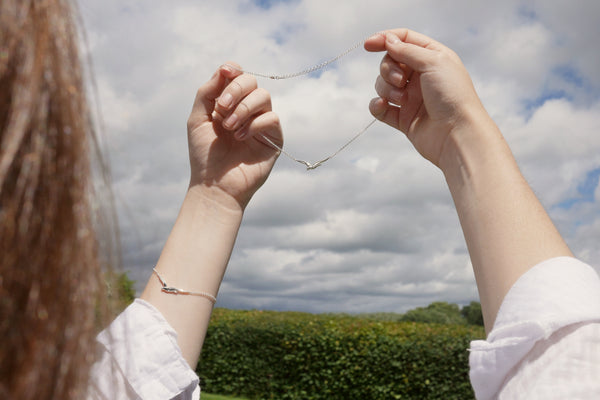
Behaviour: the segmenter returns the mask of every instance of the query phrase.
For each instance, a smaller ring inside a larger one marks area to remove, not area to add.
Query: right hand
[[[482,113],[487,115],[476,93],[469,75],[459,57],[452,50],[424,35],[405,29],[395,29],[369,38],[365,43],[365,49],[372,52],[387,51],[380,65],[380,74],[376,81],[376,91],[380,97],[372,100],[369,107],[374,117],[404,132],[421,155],[439,167],[444,148],[453,131],[471,117]]]
[[[271,98],[267,91],[258,87],[255,77],[241,73],[241,68],[233,62],[220,67],[210,80],[199,88],[188,123],[188,139],[191,170],[190,188],[200,188],[204,194],[216,195],[216,203],[243,210],[252,196],[266,180],[278,156],[279,152],[260,137],[266,135],[279,146],[283,146],[283,138],[278,116],[272,111]],[[233,124],[231,117],[234,113],[237,118]]]

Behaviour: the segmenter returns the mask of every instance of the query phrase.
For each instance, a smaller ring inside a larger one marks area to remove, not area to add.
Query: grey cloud
[[[594,263],[600,255],[595,238],[600,234],[597,201],[567,210],[551,207],[573,194],[573,181],[600,164],[598,97],[598,31],[596,2],[538,2],[526,10],[518,0],[492,3],[378,0],[371,2],[350,1],[336,3],[336,9],[321,1],[286,2],[266,10],[240,7],[246,2],[132,1],[81,1],[109,137],[108,147],[119,209],[125,267],[142,288],[177,215],[189,177],[185,124],[197,87],[207,79],[218,65],[230,59],[259,72],[285,73],[300,70],[339,53],[367,35],[385,29],[404,25],[431,35],[456,50],[471,73],[487,108],[502,128],[524,172],[577,254]],[[353,144],[318,169],[310,172],[281,155],[270,178],[250,204],[219,297],[218,306],[323,312],[401,311],[442,299],[463,304],[478,297],[458,219],[441,173],[416,153],[404,135],[379,122]],[[286,136],[286,150],[312,162],[336,150],[372,118],[367,109],[382,54],[369,54],[359,49],[319,76],[276,82],[259,79],[259,84],[270,90]],[[584,88],[556,73],[564,65],[581,76]],[[547,93],[562,90],[567,96],[554,102],[544,102]],[[541,101],[525,108],[531,99]]]

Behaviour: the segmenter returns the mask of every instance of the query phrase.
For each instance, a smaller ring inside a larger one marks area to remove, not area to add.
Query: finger
[[[365,50],[372,52],[386,51],[385,44],[385,32],[378,32],[372,36],[367,39],[364,44]]]
[[[224,88],[215,105],[214,111],[216,119],[225,119],[233,110],[240,101],[250,93],[257,88],[257,80],[252,76],[247,74],[243,74],[238,76],[233,80]]]
[[[400,112],[400,107],[390,105],[386,99],[380,97],[372,99],[369,105],[369,109],[372,115],[379,120],[399,130],[404,131],[400,125],[398,124]]]
[[[196,124],[211,120],[215,105],[215,100],[220,96],[230,79],[233,79],[241,74],[239,65],[233,62],[229,62],[220,67],[206,83],[199,88],[196,94],[188,124]],[[234,69],[239,67],[239,70]]]
[[[400,102],[395,103],[384,97],[377,98],[372,100],[369,105],[369,109],[374,117],[381,121],[406,133],[408,133],[410,126],[417,115],[422,108],[423,102],[420,86],[419,76],[417,75],[415,79],[411,80],[406,87],[404,93]]]
[[[401,88],[405,86],[413,71],[409,67],[404,64],[399,64],[388,55],[384,56],[380,65],[380,74],[383,79],[390,84],[395,86]]]
[[[428,36],[409,29],[402,28],[385,31],[385,35],[386,41],[389,41],[391,37],[395,36],[403,42],[415,45],[420,47],[427,48],[434,44],[440,44]]]
[[[232,80],[236,78],[238,76],[243,74],[243,70],[241,66],[238,64],[232,61],[228,61],[221,66],[221,69],[223,74],[227,79]]]
[[[364,46],[367,51],[375,52],[386,51],[386,41],[389,36],[395,36],[404,42],[409,43],[423,47],[428,47],[434,40],[422,34],[405,28],[400,28],[396,29],[388,30],[376,33],[365,41]]]
[[[388,83],[382,76],[378,76],[376,80],[375,87],[377,93],[380,97],[384,98],[393,103],[397,105],[402,105],[403,100],[406,96],[406,90],[402,87],[398,87],[394,85]]]
[[[209,81],[202,85],[197,91],[189,121],[192,122],[203,122],[211,119],[211,115],[214,109],[215,99],[219,96],[226,84],[226,79],[219,68],[214,74]]]
[[[423,109],[423,99],[420,82],[420,74],[416,74],[408,83],[405,88],[405,94],[400,103],[400,109],[398,125],[402,127],[403,132],[408,133],[410,126],[420,110]]]
[[[441,45],[423,35],[408,31],[403,38],[393,34],[386,34],[385,46],[390,57],[397,62],[406,65],[413,70],[421,73],[426,71],[430,65],[435,65],[436,57]]]
[[[233,111],[223,122],[223,127],[228,130],[233,131],[244,125],[254,116],[271,110],[272,108],[270,95],[264,88],[258,88],[253,91],[240,102]]]
[[[246,132],[240,140],[246,140],[253,137],[270,148],[274,147],[261,137],[264,135],[279,147],[283,147],[283,136],[279,118],[275,112],[270,111],[259,115],[251,121],[248,125],[243,128]]]

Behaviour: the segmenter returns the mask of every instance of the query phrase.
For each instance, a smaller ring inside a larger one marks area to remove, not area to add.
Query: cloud
[[[515,119],[509,128],[505,129],[507,139],[511,145],[525,175],[533,187],[541,196],[546,206],[550,207],[563,202],[576,195],[576,185],[588,172],[600,167],[600,142],[596,135],[600,126],[600,102],[587,106],[577,106],[565,99],[550,99],[538,108],[530,118]]]
[[[81,2],[106,128],[121,225],[125,266],[142,289],[170,230],[186,189],[189,175],[185,124],[196,90],[225,61],[235,61],[251,71],[282,74],[299,71],[333,57],[373,33],[403,25],[426,33],[457,51],[470,72],[483,103],[503,131],[525,175],[576,253],[588,262],[597,263],[600,226],[597,187],[583,186],[600,167],[600,53],[596,39],[600,34],[597,2],[540,1],[526,7],[519,1],[494,2],[389,0],[324,2],[314,0],[205,2],[178,0],[169,2],[145,1],[92,0]],[[417,154],[403,135],[378,122],[342,152],[312,172],[281,155],[269,179],[250,203],[219,297],[219,306],[312,311],[402,311],[438,300],[465,303],[478,298],[474,278],[458,220],[442,174]],[[326,70],[304,77],[280,81],[258,80],[271,94],[284,129],[286,151],[312,162],[332,154],[372,120],[366,104],[376,95],[373,87],[382,54],[369,54],[359,48]]]

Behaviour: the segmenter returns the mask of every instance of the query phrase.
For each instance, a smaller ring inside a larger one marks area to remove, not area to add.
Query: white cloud
[[[527,120],[521,118],[518,124],[514,123],[505,132],[526,177],[548,206],[556,205],[573,194],[574,183],[583,178],[587,172],[600,166],[600,142],[596,133],[600,131],[600,102],[588,107],[577,107],[565,99],[547,101]]]
[[[486,107],[505,133],[528,180],[549,210],[574,250],[589,262],[598,262],[597,242],[600,232],[598,201],[579,203],[570,208],[556,206],[577,195],[577,186],[591,170],[600,167],[600,53],[596,39],[600,34],[597,1],[539,1],[528,7],[517,1],[500,2],[388,0],[328,2],[313,0],[282,2],[264,11],[250,1],[206,2],[179,0],[168,2],[151,1],[85,0],[80,5],[86,23],[104,117],[111,142],[109,146],[120,213],[126,266],[143,287],[172,225],[189,178],[185,124],[197,87],[210,77],[217,65],[235,60],[251,71],[271,73],[292,73],[332,57],[367,36],[383,29],[405,26],[427,33],[456,50],[468,68]],[[458,220],[441,172],[418,156],[403,135],[378,122],[340,154],[314,171],[305,171],[302,166],[282,156],[266,184],[250,203],[218,302],[222,306],[320,311],[399,311],[441,300],[465,303],[478,297]],[[366,106],[375,93],[373,87],[382,54],[369,54],[359,49],[319,75],[282,81],[259,80],[259,84],[271,91],[275,109],[281,117],[288,152],[312,162],[333,153],[372,119]]]
[[[356,167],[362,170],[368,171],[372,174],[376,173],[378,167],[380,163],[379,159],[374,157],[370,157],[366,156],[368,157],[363,157],[359,158],[356,162]]]
[[[140,105],[132,93],[122,92],[118,94],[104,76],[97,81],[98,100],[102,107],[103,111],[103,121],[105,125],[105,129],[109,132],[113,138],[117,139],[120,134],[127,134],[131,129],[133,125],[139,117],[141,110]]]

